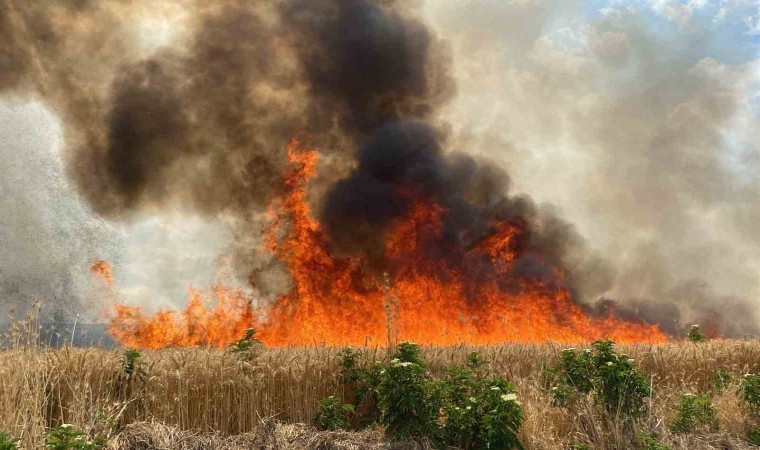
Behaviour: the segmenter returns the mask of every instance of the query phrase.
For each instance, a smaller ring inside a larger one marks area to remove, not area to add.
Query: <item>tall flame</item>
[[[475,345],[509,342],[579,342],[609,337],[618,342],[660,342],[669,339],[656,325],[621,320],[611,312],[602,317],[590,315],[574,302],[570,293],[561,283],[544,281],[535,277],[518,277],[511,271],[517,255],[515,239],[525,232],[521,222],[494,222],[492,232],[471,248],[460,249],[441,246],[445,207],[413,190],[404,191],[413,206],[405,217],[392,225],[384,238],[382,261],[385,277],[364,257],[337,257],[332,254],[323,228],[314,218],[306,199],[306,184],[313,175],[318,158],[316,150],[302,150],[295,139],[288,146],[288,158],[293,167],[286,179],[287,194],[269,209],[271,224],[265,231],[263,242],[266,250],[271,251],[287,269],[293,280],[293,288],[266,308],[257,310],[243,292],[218,286],[209,292],[215,299],[215,306],[207,307],[201,292],[192,290],[187,306],[182,312],[163,311],[151,316],[144,315],[139,308],[117,304],[111,319],[111,332],[118,341],[126,345],[151,348],[198,345],[223,347],[241,335],[246,328],[257,327],[265,344],[273,346],[298,345],[384,345],[391,336],[426,344],[450,345],[464,342]],[[562,274],[556,270],[552,278],[562,280]]]

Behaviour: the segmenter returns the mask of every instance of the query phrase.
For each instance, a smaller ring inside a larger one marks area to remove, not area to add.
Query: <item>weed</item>
[[[756,426],[748,435],[748,441],[752,444],[756,446],[760,446],[760,426]]]
[[[248,356],[255,356],[258,350],[262,348],[264,344],[254,335],[259,331],[254,328],[250,328],[245,331],[244,336],[230,344],[228,348],[230,352]]]
[[[560,406],[567,406],[575,396],[585,395],[593,391],[597,400],[601,402],[609,412],[621,411],[633,415],[638,415],[643,411],[645,397],[649,396],[651,391],[649,381],[643,373],[633,364],[634,360],[623,354],[615,353],[614,344],[610,339],[594,342],[592,348],[580,351],[571,348],[563,351],[558,364],[549,370],[550,376],[555,377],[551,391],[553,403]]]
[[[354,411],[353,405],[349,404],[344,404],[342,398],[334,396],[329,396],[319,401],[318,409],[315,415],[315,420],[317,427],[321,430],[327,430],[334,431],[348,428],[348,414]]]
[[[88,439],[87,433],[76,429],[71,424],[64,424],[48,430],[47,439],[45,448],[53,450],[95,450],[102,449],[105,445],[105,439],[101,437],[92,440]]]
[[[588,444],[582,443],[573,443],[575,444],[570,444],[568,448],[570,450],[592,450],[592,449]]]
[[[705,342],[709,340],[709,337],[701,333],[699,325],[693,324],[690,328],[687,334],[687,339],[691,342]]]
[[[741,396],[748,404],[753,414],[760,415],[760,374],[745,374],[741,383]]]
[[[387,367],[379,373],[380,377],[380,382],[378,386],[379,406],[382,413],[382,420],[390,432],[399,436],[421,436],[429,434],[431,421],[432,409],[426,400],[425,386],[427,382],[424,363],[421,358],[419,345],[403,342],[399,347],[398,351]]]
[[[641,432],[639,435],[639,450],[671,450],[671,448],[665,445],[658,442],[656,438],[652,433],[648,432]]]
[[[714,378],[714,384],[715,392],[719,394],[722,393],[725,388],[729,387],[732,382],[732,376],[729,370],[725,367],[719,367],[715,373]]]
[[[697,427],[711,431],[717,431],[718,427],[718,423],[717,412],[712,403],[711,398],[707,395],[698,395],[688,393],[681,396],[680,402],[676,408],[676,416],[670,427],[672,431],[680,433],[696,431]]]
[[[0,431],[0,450],[18,450],[18,444],[19,440],[13,438],[13,437],[9,432]]]

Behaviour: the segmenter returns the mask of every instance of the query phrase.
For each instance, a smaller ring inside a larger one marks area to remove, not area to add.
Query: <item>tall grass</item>
[[[10,348],[0,351],[0,428],[21,439],[24,449],[43,448],[46,428],[69,422],[82,429],[106,433],[135,422],[152,421],[179,429],[235,435],[255,431],[264,418],[274,417],[285,423],[312,423],[319,399],[334,394],[345,396],[338,379],[339,367],[338,348],[266,349],[252,359],[221,350],[177,349],[142,352],[140,376],[126,377],[123,372],[123,350],[61,348],[55,349],[43,348],[17,334]],[[749,372],[760,372],[760,341],[718,340],[705,343],[680,342],[671,344],[621,346],[620,351],[629,354],[652,379],[654,394],[648,414],[638,427],[657,434],[677,448],[751,448],[742,443],[748,427],[748,413],[737,397],[735,387],[716,391],[715,378],[719,368],[726,368],[736,376]],[[544,368],[555,360],[562,348],[556,345],[505,345],[477,348],[464,346],[423,348],[423,354],[434,374],[453,364],[464,364],[468,352],[479,351],[495,373],[503,374],[517,386],[526,418],[521,430],[521,439],[528,449],[562,449],[573,443],[587,443],[598,449],[624,448],[623,432],[614,419],[603,415],[590,402],[571,411],[554,406],[543,382]],[[671,435],[667,426],[680,395],[686,392],[713,393],[721,428],[719,435]],[[383,361],[388,357],[385,349],[364,349],[361,356],[366,362]]]

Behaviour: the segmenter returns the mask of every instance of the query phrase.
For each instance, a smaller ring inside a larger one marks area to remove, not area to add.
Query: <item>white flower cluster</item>
[[[395,367],[410,367],[408,366],[414,365],[414,363],[405,361],[406,362],[402,362],[397,358],[395,358],[391,360],[391,365]]]

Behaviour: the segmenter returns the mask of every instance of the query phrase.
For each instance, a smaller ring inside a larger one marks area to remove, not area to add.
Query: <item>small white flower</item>
[[[583,349],[584,353],[591,353],[591,350],[589,349],[584,349],[584,351]]]
[[[551,391],[556,391],[558,388],[559,387],[555,386],[551,388],[553,390]]]
[[[467,410],[471,410],[472,409],[471,406],[467,406],[466,408]]]
[[[494,386],[490,388],[491,390],[495,391],[499,391],[501,390],[498,386]]]
[[[65,423],[61,425],[60,424],[60,428],[64,428],[69,429],[67,428],[71,428],[74,426],[71,424]]]
[[[518,398],[516,394],[512,393],[508,394],[505,394],[501,396],[502,401],[517,401]]]
[[[608,366],[613,366],[613,362],[610,361],[605,364]]]
[[[475,403],[477,402],[476,398],[474,397],[470,397],[469,400],[470,402]]]
[[[385,373],[385,370],[381,370],[380,373],[381,375]]]
[[[394,358],[391,360],[391,364],[396,364],[400,362],[398,358]]]

